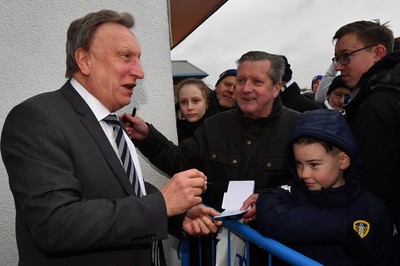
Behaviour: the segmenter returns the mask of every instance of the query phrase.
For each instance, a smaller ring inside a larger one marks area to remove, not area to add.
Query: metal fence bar
[[[293,265],[300,266],[321,266],[323,265],[298,252],[270,238],[265,237],[255,230],[243,224],[233,220],[228,220],[223,222],[223,226],[224,226],[233,232],[255,244],[267,251],[273,255]]]
[[[187,241],[181,241],[180,244],[180,255],[178,252],[178,258],[182,259],[181,260],[181,266],[189,266],[190,260],[190,255],[189,240],[185,240]]]
[[[271,254],[292,265],[297,266],[323,266],[323,265],[296,251],[284,245],[277,241],[270,238],[265,237],[255,230],[246,225],[233,220],[227,220],[223,222],[223,226],[234,233],[240,236],[246,240],[251,242],[262,248]],[[188,241],[183,242],[181,247],[182,259],[181,266],[189,266],[189,254],[183,254],[185,253],[189,253],[189,246]]]

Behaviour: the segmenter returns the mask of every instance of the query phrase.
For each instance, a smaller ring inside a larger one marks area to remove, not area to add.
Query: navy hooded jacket
[[[323,109],[305,112],[299,117],[290,135],[285,151],[285,161],[287,166],[296,178],[287,184],[260,195],[256,205],[258,228],[261,233],[285,244],[313,259],[325,265],[398,265],[399,247],[397,246],[398,238],[396,231],[386,208],[381,200],[364,190],[360,189],[359,178],[361,166],[357,146],[351,131],[343,115],[339,111],[328,109]],[[310,191],[297,175],[293,152],[293,144],[299,137],[312,137],[327,142],[344,151],[350,156],[350,166],[344,171],[345,185],[335,188],[328,188],[317,191]]]

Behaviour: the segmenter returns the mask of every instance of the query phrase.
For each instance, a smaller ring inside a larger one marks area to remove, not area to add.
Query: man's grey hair
[[[266,52],[260,51],[249,51],[241,56],[236,62],[238,66],[245,61],[258,61],[267,60],[271,62],[271,68],[267,74],[271,79],[273,82],[275,84],[282,81],[282,77],[284,73],[285,68],[285,64],[284,61],[280,55],[271,54]]]
[[[129,28],[133,28],[135,21],[133,15],[129,13],[119,13],[115,11],[111,10],[101,10],[97,12],[90,13],[81,18],[75,20],[71,23],[67,32],[66,53],[66,78],[71,78],[79,69],[75,59],[75,53],[78,48],[81,48],[87,51],[89,50],[93,37],[98,27],[105,23],[115,23],[120,24]]]

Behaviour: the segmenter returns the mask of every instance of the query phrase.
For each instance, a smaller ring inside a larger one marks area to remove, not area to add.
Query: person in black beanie
[[[295,110],[299,112],[303,112],[309,110],[320,109],[320,107],[317,103],[312,100],[301,94],[300,89],[297,83],[293,80],[292,75],[292,71],[286,57],[282,55],[285,63],[285,71],[283,76],[282,81],[284,85],[281,90],[280,95],[281,100],[283,105],[287,107]]]
[[[344,113],[344,106],[346,103],[351,93],[351,91],[344,82],[341,75],[340,75],[336,77],[335,77],[329,87],[327,92],[327,96],[324,102],[323,107],[327,109],[335,109],[340,111]]]
[[[212,115],[235,108],[236,106],[236,101],[234,96],[234,92],[236,81],[236,76],[237,72],[236,69],[229,69],[220,74],[219,78],[215,85],[215,90],[210,90],[209,97],[209,106],[208,111],[209,115]]]

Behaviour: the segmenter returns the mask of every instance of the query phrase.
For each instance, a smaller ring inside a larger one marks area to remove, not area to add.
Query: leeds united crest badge
[[[364,238],[368,233],[370,229],[370,224],[364,220],[358,220],[353,223],[353,228],[361,238]]]

